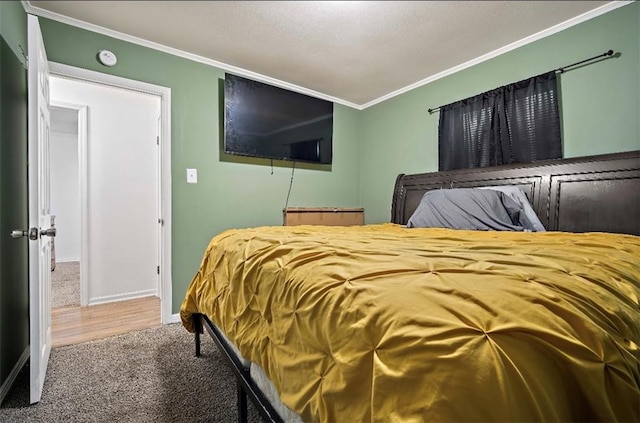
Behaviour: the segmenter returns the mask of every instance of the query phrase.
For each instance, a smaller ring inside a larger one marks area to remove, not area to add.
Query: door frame
[[[160,187],[159,206],[159,252],[160,257],[159,294],[161,302],[161,320],[164,325],[172,322],[172,270],[171,253],[172,249],[171,236],[172,221],[171,216],[171,92],[170,88],[71,66],[49,61],[50,75],[73,80],[95,83],[157,96],[160,98],[161,107],[159,143],[160,166],[158,179]],[[84,260],[87,256],[88,243],[86,239],[87,229],[87,222],[83,220],[81,228],[81,273]],[[86,200],[88,195],[88,188],[85,184],[81,189],[80,195]],[[80,211],[85,216],[86,208]],[[83,202],[83,208],[88,206]],[[83,154],[87,154],[86,147]],[[88,291],[86,293],[88,302]]]
[[[89,258],[88,249],[88,157],[88,106],[77,104],[51,100],[49,105],[52,107],[74,110],[78,115],[77,136],[78,168],[79,193],[80,199],[80,306],[87,306],[89,301],[88,282],[88,262]]]

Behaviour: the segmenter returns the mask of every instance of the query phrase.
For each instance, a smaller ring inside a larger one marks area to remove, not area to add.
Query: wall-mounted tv
[[[332,163],[333,106],[332,102],[305,95],[227,73],[225,77],[224,90],[225,117],[224,124],[224,151],[230,154],[284,160],[328,164]]]

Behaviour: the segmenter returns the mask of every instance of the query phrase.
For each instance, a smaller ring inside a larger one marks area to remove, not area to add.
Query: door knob
[[[27,231],[19,230],[12,230],[10,236],[15,239],[23,237],[28,235],[28,233]]]
[[[10,236],[15,239],[23,237],[27,237],[31,240],[37,240],[38,238],[38,229],[34,227],[27,230],[29,231],[23,230],[15,230],[11,231]]]

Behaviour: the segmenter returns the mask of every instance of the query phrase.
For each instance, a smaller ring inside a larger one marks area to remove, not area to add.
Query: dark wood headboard
[[[405,225],[426,192],[433,189],[473,187],[497,185],[517,185],[523,189],[544,226],[549,230],[575,232],[596,231],[640,235],[640,151],[628,152],[568,159],[543,161],[530,164],[522,164],[407,175],[402,174],[397,177],[393,197],[391,222]]]

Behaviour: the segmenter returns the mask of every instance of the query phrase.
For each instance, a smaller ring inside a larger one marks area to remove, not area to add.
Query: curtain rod
[[[587,62],[604,57],[611,56],[615,53],[611,49],[606,52],[602,54],[594,56],[590,58],[558,68],[553,70],[555,72],[564,73],[567,68],[569,68],[580,65]],[[435,108],[428,108],[429,115],[439,110],[439,109],[444,106],[439,106]]]

